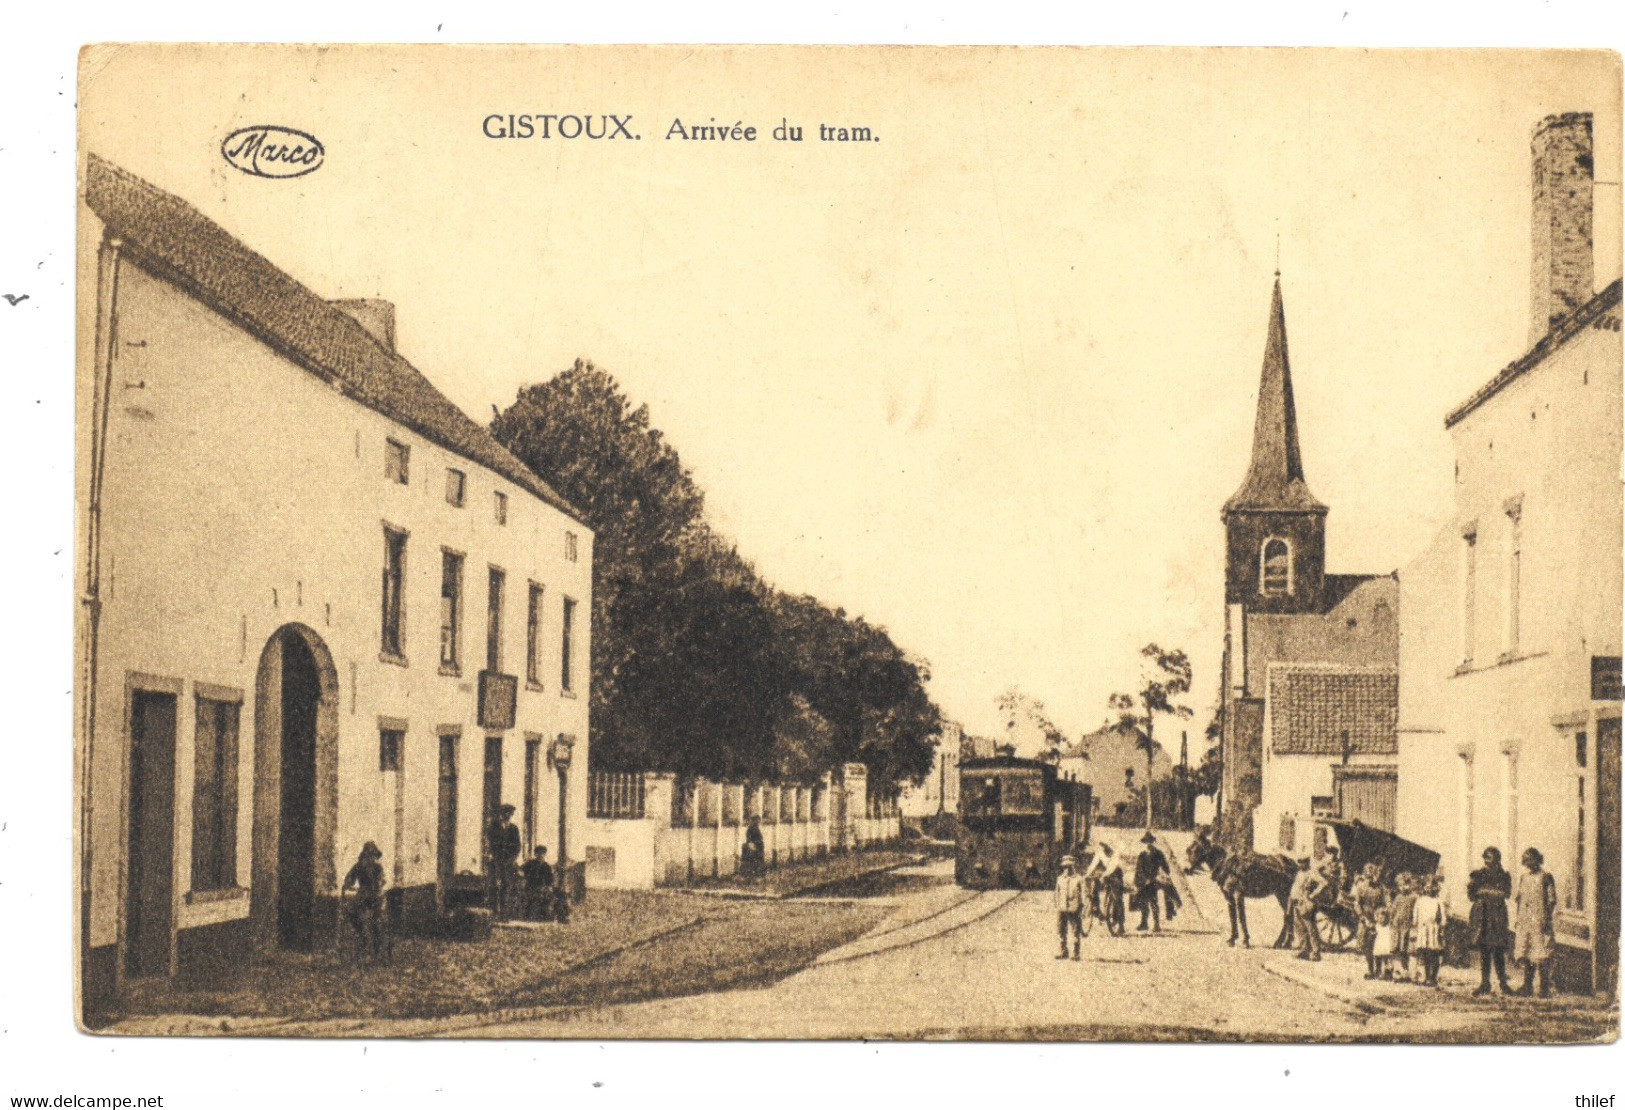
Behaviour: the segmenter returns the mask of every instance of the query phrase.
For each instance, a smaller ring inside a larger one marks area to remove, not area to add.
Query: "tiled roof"
[[[1270,667],[1268,708],[1272,750],[1277,753],[1339,756],[1344,752],[1345,732],[1351,754],[1396,754],[1398,675],[1395,669],[1366,668],[1298,667],[1278,665]]]
[[[257,254],[190,205],[92,153],[87,160],[85,201],[111,234],[124,240],[134,262],[180,287],[301,366],[338,386],[347,395],[454,453],[491,469],[579,522],[581,514],[431,384],[414,366],[379,343],[360,323]]]
[[[1469,398],[1445,417],[1445,427],[1452,427],[1499,392],[1509,383],[1537,366],[1574,336],[1590,327],[1596,327],[1619,331],[1620,321],[1616,315],[1610,318],[1609,311],[1621,305],[1622,279],[1616,280],[1558,323],[1525,354],[1504,368]]]

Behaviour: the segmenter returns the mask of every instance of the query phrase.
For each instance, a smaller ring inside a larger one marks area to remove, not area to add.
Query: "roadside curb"
[[[681,887],[659,888],[672,893],[746,901],[778,901],[795,897],[830,886],[907,866],[917,866],[929,858],[922,854],[912,854],[906,859],[873,866],[836,878],[827,878],[781,891],[761,890],[733,887]]]
[[[1361,997],[1314,976],[1305,974],[1291,967],[1278,966],[1272,962],[1261,960],[1257,963],[1264,971],[1284,980],[1317,992],[1351,1007],[1365,1014],[1373,1016],[1390,1012],[1389,1007],[1373,999]]]

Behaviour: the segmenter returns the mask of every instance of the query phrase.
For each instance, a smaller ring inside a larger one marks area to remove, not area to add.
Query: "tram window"
[[[1044,781],[1039,775],[1010,775],[1005,777],[1002,794],[1002,814],[1009,815],[1043,816],[1045,810]]]
[[[986,776],[965,783],[966,793],[966,813],[976,816],[997,816],[1000,811],[1000,779],[996,776]]]

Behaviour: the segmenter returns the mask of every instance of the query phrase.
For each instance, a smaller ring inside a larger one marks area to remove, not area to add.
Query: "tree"
[[[1116,713],[1120,724],[1137,729],[1139,736],[1138,747],[1147,754],[1147,774],[1144,786],[1146,799],[1146,826],[1148,830],[1154,825],[1154,800],[1152,795],[1153,759],[1156,748],[1154,724],[1159,713],[1183,719],[1193,716],[1193,711],[1180,700],[1191,688],[1191,665],[1185,653],[1179,650],[1165,650],[1152,642],[1142,649],[1142,682],[1136,694],[1114,693],[1109,698],[1108,707]]]
[[[660,770],[732,780],[766,777],[814,778],[840,761],[863,761],[881,791],[923,776],[930,768],[941,715],[924,690],[929,669],[896,646],[884,630],[811,598],[785,595],[763,581],[733,545],[705,524],[703,493],[641,406],[634,408],[612,376],[581,360],[541,385],[526,386],[491,425],[495,437],[577,509],[594,532],[591,694],[596,768]]]
[[[1052,762],[1058,761],[1065,737],[1061,730],[1050,718],[1045,703],[1013,686],[996,698],[996,704],[1006,721],[1007,735],[1013,740],[1018,733],[1024,732],[1036,741],[1037,749],[1033,754],[1038,758]]]

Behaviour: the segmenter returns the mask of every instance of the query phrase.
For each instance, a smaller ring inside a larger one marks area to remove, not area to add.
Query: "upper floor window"
[[[1265,542],[1261,552],[1261,567],[1260,592],[1267,596],[1289,595],[1292,591],[1291,547],[1286,540],[1273,536]]]
[[[448,468],[446,475],[446,501],[456,507],[461,507],[465,504],[466,475],[460,470]]]
[[[403,590],[407,534],[385,526],[385,560],[382,576],[382,613],[381,650],[388,656],[403,657]]]
[[[460,651],[462,604],[462,588],[464,557],[458,553],[443,549],[440,646],[440,664],[443,669],[454,672],[460,669]]]
[[[576,562],[578,558],[578,554],[577,537],[575,533],[567,531],[564,535],[564,556],[567,561]]]
[[[497,567],[490,567],[488,574],[488,612],[486,669],[491,672],[499,672],[501,668],[501,650],[503,615],[503,596],[505,584],[505,572]]]
[[[529,584],[527,618],[526,680],[529,685],[540,688],[541,683],[540,665],[543,591],[542,586],[533,582]]]
[[[573,680],[572,657],[574,616],[577,602],[569,598],[563,598],[561,647],[562,651],[561,668],[561,689],[566,692],[573,691]]]
[[[1473,661],[1476,631],[1477,531],[1470,531],[1463,534],[1462,646],[1462,659],[1464,664],[1469,664]]]
[[[493,498],[494,519],[497,525],[506,525],[508,518],[508,495],[501,491],[494,491]]]
[[[386,477],[393,482],[404,485],[409,483],[409,469],[410,447],[404,444],[389,438],[386,442]]]
[[[1509,543],[1507,577],[1506,647],[1507,655],[1514,655],[1518,652],[1520,637],[1520,607],[1522,539],[1522,503],[1520,498],[1506,509],[1509,522]]]

